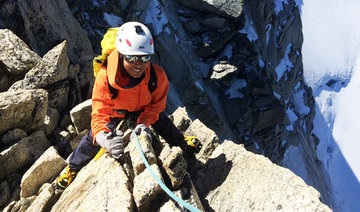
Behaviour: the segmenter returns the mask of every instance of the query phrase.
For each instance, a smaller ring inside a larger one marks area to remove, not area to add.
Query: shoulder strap
[[[153,66],[151,62],[150,65],[150,78],[148,84],[148,89],[150,92],[151,93],[156,89],[157,85],[157,77]],[[110,91],[112,95],[112,99],[114,99],[116,98],[118,94],[118,90],[114,88],[110,85],[109,81],[108,80],[108,85],[109,91]]]
[[[110,92],[112,95],[111,99],[115,99],[118,95],[118,89],[116,89],[110,85],[109,81],[108,80],[108,87],[110,91]]]
[[[157,79],[155,71],[152,63],[150,63],[150,78],[148,84],[148,88],[151,94],[156,88],[157,86]]]

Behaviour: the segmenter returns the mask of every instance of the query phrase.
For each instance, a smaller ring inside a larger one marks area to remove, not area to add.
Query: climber
[[[65,173],[57,179],[57,183],[60,188],[66,188],[76,176],[77,172],[84,166],[94,157],[101,147],[105,149],[116,159],[120,158],[124,150],[126,143],[129,138],[125,138],[124,133],[120,130],[115,129],[119,122],[126,118],[129,127],[135,129],[136,135],[145,132],[148,137],[151,138],[150,126],[172,146],[178,146],[186,152],[190,152],[194,153],[200,150],[201,144],[196,137],[186,137],[178,130],[170,119],[165,114],[166,101],[169,84],[167,77],[163,69],[158,65],[151,63],[150,61],[154,52],[154,45],[152,36],[148,28],[140,22],[127,22],[120,27],[116,33],[115,48],[107,57],[106,62],[97,75],[95,79],[92,96],[92,107],[91,130],[84,136],[71,156]]]

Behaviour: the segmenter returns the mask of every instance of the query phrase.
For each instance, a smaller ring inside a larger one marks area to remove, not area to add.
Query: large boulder
[[[67,55],[67,47],[66,41],[62,42],[49,51],[38,64],[27,73],[21,83],[17,83],[9,89],[15,90],[22,89],[27,89],[44,88],[68,77],[68,73],[69,59]]]
[[[198,170],[195,180],[195,187],[199,188],[199,195],[208,202],[208,208],[205,210],[224,211],[230,210],[239,211],[264,211],[262,210],[273,211],[279,210],[286,211],[295,211],[299,209],[306,211],[331,211],[327,206],[320,202],[320,193],[312,187],[307,185],[302,179],[289,170],[272,163],[270,160],[261,155],[257,155],[247,151],[242,145],[236,144],[231,141],[226,141],[219,145],[215,150],[202,170]]]
[[[33,90],[26,90],[12,91],[4,92],[0,93],[0,135],[10,129],[19,128],[24,130],[28,132],[29,131],[36,129],[40,127],[44,124],[44,119],[46,115],[47,109],[48,95],[46,91],[41,89],[37,89]]]
[[[86,34],[72,14],[65,0],[54,1],[48,0],[25,0],[17,3],[18,9],[20,11],[21,17],[25,24],[25,36],[28,41],[31,48],[42,56],[48,51],[53,48],[54,45],[59,43],[59,41],[66,40],[69,44],[69,49],[68,54],[72,64],[80,64],[80,83],[83,85],[89,82],[93,78],[93,74],[88,71],[92,69],[91,59],[93,58],[93,53],[90,42]],[[11,14],[15,16],[17,14]]]
[[[51,209],[49,209],[52,198],[54,198],[55,189],[53,185],[49,183],[45,183],[40,189],[38,193],[39,193],[36,197],[36,198],[29,207],[26,211],[48,211]]]
[[[89,99],[79,104],[72,109],[71,108],[70,115],[72,122],[75,126],[76,132],[79,133],[87,129],[90,129],[91,123],[91,122],[92,101],[93,100]]]
[[[120,164],[112,158],[104,155],[96,161],[93,160],[79,172],[77,176],[70,186],[63,192],[60,198],[52,208],[51,211],[95,211],[133,211],[133,198],[130,189],[131,185],[129,180]]]
[[[25,73],[36,65],[41,59],[41,57],[30,49],[25,43],[10,30],[6,29],[0,29],[0,61],[4,63],[8,70],[12,74],[20,74]]]
[[[17,143],[5,150],[0,153],[0,179],[2,179],[9,174],[20,170],[26,166],[33,162],[52,144],[47,140],[43,131],[38,131],[27,137],[22,139]]]
[[[20,195],[22,198],[26,198],[36,194],[41,186],[46,183],[50,182],[51,179],[55,178],[58,174],[66,165],[65,160],[61,157],[60,157],[54,147],[50,147],[27,171],[23,176],[21,182],[21,191]]]

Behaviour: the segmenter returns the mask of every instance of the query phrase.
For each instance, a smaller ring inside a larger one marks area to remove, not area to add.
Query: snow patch
[[[277,83],[280,80],[283,75],[284,75],[285,71],[290,71],[293,66],[294,68],[294,66],[289,59],[288,55],[290,52],[292,45],[293,44],[289,43],[286,49],[285,53],[284,58],[281,59],[280,63],[275,69],[275,70],[277,74]]]
[[[158,35],[163,31],[163,27],[167,24],[168,24],[169,20],[168,19],[164,13],[161,8],[161,6],[158,1],[151,1],[149,4],[148,10],[146,11],[145,24],[150,24],[153,26],[154,32],[154,36]]]
[[[105,21],[112,27],[118,27],[124,23],[121,17],[117,16],[113,14],[104,12],[103,14],[104,18]]]
[[[253,21],[246,15],[245,16],[245,23],[243,29],[238,32],[242,33],[247,34],[247,38],[251,41],[253,41],[258,40],[258,36],[255,29],[253,25]]]
[[[276,13],[276,15],[281,11],[285,8],[283,8],[283,3],[288,4],[287,0],[274,0],[275,7],[274,10]]]
[[[305,115],[309,113],[310,112],[310,108],[304,104],[304,95],[305,91],[303,89],[301,90],[300,90],[294,94],[294,100],[293,102],[295,107],[295,111],[303,115]]]
[[[226,95],[228,99],[237,98],[243,98],[244,96],[239,90],[247,86],[246,80],[242,79],[235,79],[233,83],[229,89],[227,90],[226,90],[224,94]]]

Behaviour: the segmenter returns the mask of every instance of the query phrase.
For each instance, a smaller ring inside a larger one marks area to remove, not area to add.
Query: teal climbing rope
[[[143,153],[137,136],[133,128],[132,131],[132,132],[135,137],[138,149],[147,169],[148,169],[150,173],[160,186],[169,196],[180,204],[184,206],[184,207],[192,212],[200,212],[202,211],[198,209],[189,204],[177,196],[168,188],[166,186],[156,175],[152,170],[145,157]]]

